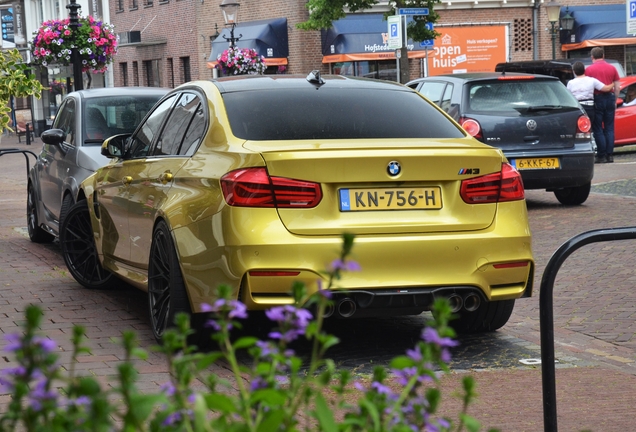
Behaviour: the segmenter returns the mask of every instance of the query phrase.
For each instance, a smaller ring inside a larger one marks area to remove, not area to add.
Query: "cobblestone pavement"
[[[593,244],[583,247],[568,258],[559,272],[554,291],[555,346],[557,361],[557,394],[560,431],[628,431],[636,429],[632,411],[636,401],[636,302],[634,254],[635,242],[631,240]],[[494,334],[460,338],[461,346],[454,352],[453,373],[443,379],[446,412],[453,413],[459,405],[449,395],[465,372],[471,372],[477,380],[480,397],[469,411],[486,426],[500,428],[505,431],[538,431],[543,429],[541,375],[536,359],[540,359],[539,308],[539,289],[544,269],[553,252],[569,238],[589,230],[636,225],[634,219],[636,207],[636,153],[616,153],[614,164],[596,165],[593,191],[585,204],[575,208],[561,206],[551,193],[543,191],[526,191],[536,264],[535,291],[533,298],[519,300],[509,324]],[[18,331],[25,305],[36,302],[46,310],[44,332],[60,344],[61,364],[69,364],[69,331],[74,324],[84,325],[92,354],[82,358],[79,368],[110,385],[124,351],[110,340],[126,329],[136,329],[142,347],[150,348],[154,343],[146,316],[145,296],[137,290],[93,291],[82,289],[67,272],[57,244],[41,245],[31,243],[26,235],[26,165],[23,155],[0,156],[0,288],[0,332],[4,334]],[[330,328],[343,342],[333,350],[333,356],[340,365],[364,373],[412,346],[424,321],[423,317],[339,322],[330,324]],[[141,390],[154,391],[168,379],[167,363],[162,356],[151,351],[147,360],[138,362]],[[17,139],[3,136],[0,149],[19,148],[39,152],[42,143],[38,138],[32,146],[17,143]],[[0,369],[13,364],[4,353],[0,358]],[[256,319],[248,325],[256,333],[263,331]],[[216,368],[219,375],[228,376],[227,370]],[[6,343],[0,338],[0,348]]]

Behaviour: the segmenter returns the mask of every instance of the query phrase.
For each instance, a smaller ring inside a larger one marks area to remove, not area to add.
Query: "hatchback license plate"
[[[556,169],[560,168],[560,162],[558,158],[525,158],[523,159],[516,159],[514,165],[517,170],[545,169]]]
[[[363,189],[339,189],[340,207],[340,211],[344,212],[353,211],[401,210],[422,209],[438,209],[442,208],[441,188],[437,187],[430,187],[426,188],[385,188]]]

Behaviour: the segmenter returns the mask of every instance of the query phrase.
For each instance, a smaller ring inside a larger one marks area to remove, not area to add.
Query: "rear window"
[[[466,136],[451,121],[415,92],[408,90],[377,90],[366,88],[345,88],[325,85],[319,89],[312,87],[269,90],[255,90],[225,93],[223,97],[233,134],[237,137],[248,140],[283,140],[381,138],[460,138]]]
[[[476,113],[483,112],[522,112],[540,109],[579,109],[579,103],[559,80],[532,80],[515,80],[481,81],[469,84],[468,99],[468,111]]]

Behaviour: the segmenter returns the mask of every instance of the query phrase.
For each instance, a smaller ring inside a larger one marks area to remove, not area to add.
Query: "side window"
[[[154,138],[160,131],[164,120],[172,105],[176,99],[177,95],[171,95],[157,106],[139,130],[137,134],[131,138],[130,146],[128,150],[128,158],[142,158],[147,156],[148,154]]]
[[[420,89],[419,92],[426,97],[435,104],[439,106],[441,103],[443,93],[447,83],[441,82],[430,81],[432,82],[425,82]]]
[[[75,126],[76,109],[76,104],[74,99],[68,98],[62,105],[60,108],[59,113],[56,117],[52,128],[63,130],[66,135],[65,141],[66,143],[75,146],[76,124]]]
[[[202,104],[199,104],[185,136],[179,152],[180,155],[188,156],[192,156],[198,147],[205,133],[206,123],[205,112]]]
[[[200,105],[200,99],[195,93],[184,92],[179,99],[166,122],[166,125],[151,154],[155,156],[170,155],[175,155],[179,154],[179,149],[183,140],[187,130],[197,109]]]

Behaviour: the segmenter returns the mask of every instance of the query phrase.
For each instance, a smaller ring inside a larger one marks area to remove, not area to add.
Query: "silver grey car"
[[[43,147],[34,165],[29,173],[28,186],[27,212],[28,232],[31,242],[44,243],[53,241],[59,234],[59,228],[66,212],[74,203],[77,196],[79,184],[99,167],[107,164],[109,160],[101,155],[101,145],[106,138],[114,135],[133,132],[141,121],[158,100],[171,89],[147,87],[119,87],[82,90],[70,93],[65,96],[53,122],[52,128],[43,132],[41,136]]]

